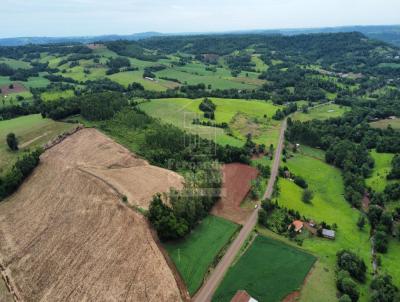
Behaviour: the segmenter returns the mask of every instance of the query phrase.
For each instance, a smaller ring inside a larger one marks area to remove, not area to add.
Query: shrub
[[[308,187],[308,185],[304,178],[303,178],[300,176],[295,176],[294,180],[295,184],[304,189],[307,189]]]
[[[346,250],[342,250],[337,253],[337,266],[342,270],[349,272],[350,276],[361,282],[365,282],[366,274],[366,266],[364,260],[363,260],[354,253],[350,251]]]
[[[6,139],[8,147],[13,151],[17,151],[18,149],[18,141],[15,134],[13,133],[9,133]]]

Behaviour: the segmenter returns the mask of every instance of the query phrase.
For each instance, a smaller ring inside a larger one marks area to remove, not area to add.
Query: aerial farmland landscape
[[[0,302],[150,301],[163,302],[400,302],[400,33],[399,4],[396,0],[347,2],[343,0],[328,0],[323,6],[313,0],[192,1],[92,0],[40,1],[6,0],[0,15],[0,207]]]

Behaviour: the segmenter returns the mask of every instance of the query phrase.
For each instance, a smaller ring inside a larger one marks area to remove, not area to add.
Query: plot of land
[[[32,115],[15,118],[10,120],[0,121],[0,175],[11,166],[22,152],[27,149],[31,149],[43,145],[56,136],[77,126],[76,125],[58,122],[48,119],[43,119],[39,113],[35,115]],[[6,143],[6,135],[11,132],[15,133],[19,141],[21,151],[17,152],[11,152]]]
[[[243,146],[245,139],[244,133],[248,133],[252,131],[254,124],[257,128],[257,132],[253,139],[256,143],[268,145],[277,143],[280,129],[280,123],[270,119],[280,107],[274,105],[270,102],[260,101],[252,101],[233,99],[212,98],[212,102],[217,106],[215,113],[215,122],[220,123],[227,122],[232,129],[233,135],[228,135],[222,128],[209,127],[192,124],[193,119],[198,118],[202,119],[203,115],[199,108],[202,99],[193,100],[181,98],[175,98],[171,99],[164,99],[154,100],[140,104],[140,108],[150,115],[159,118],[164,122],[173,124],[189,132],[197,134],[204,138],[214,140],[218,143],[224,145]],[[250,124],[246,123],[245,124],[235,123],[234,118],[240,112],[252,121]]]
[[[20,83],[16,82],[11,85],[13,85],[10,89],[10,85],[5,85],[0,87],[2,95],[7,95],[15,93],[18,93],[26,91],[26,88]]]
[[[302,246],[305,249],[317,255],[321,256],[321,264],[327,268],[324,270],[320,270],[319,278],[311,278],[305,287],[307,295],[301,297],[301,301],[307,302],[314,301],[318,301],[318,296],[313,294],[308,288],[318,288],[319,279],[332,280],[325,284],[325,291],[326,301],[337,301],[335,294],[336,290],[334,286],[336,253],[341,249],[348,249],[355,250],[365,261],[368,265],[370,260],[369,225],[363,231],[359,231],[356,224],[361,212],[352,208],[344,198],[344,192],[343,181],[339,170],[327,164],[322,160],[317,157],[324,158],[321,150],[311,151],[314,149],[301,147],[302,153],[297,153],[284,164],[295,174],[304,177],[309,185],[309,189],[314,192],[314,197],[311,204],[302,203],[302,189],[292,182],[286,179],[279,179],[280,194],[278,200],[281,206],[298,211],[309,219],[313,219],[320,222],[323,221],[331,225],[336,222],[338,228],[336,234],[336,239],[333,241],[314,237],[305,239]],[[361,300],[365,299],[368,290],[367,286],[360,286],[361,294]]]
[[[371,155],[374,160],[375,164],[372,175],[366,181],[366,185],[370,187],[377,192],[382,192],[385,188],[387,184],[395,181],[388,181],[386,177],[390,173],[392,166],[391,162],[395,154],[385,153],[377,153],[375,150],[371,151]]]
[[[186,238],[179,242],[164,244],[167,250],[183,278],[191,295],[195,293],[201,285],[210,267],[214,264],[219,253],[230,240],[238,228],[238,225],[215,216],[210,215]]]
[[[144,165],[144,161],[134,156],[124,148],[93,129],[86,129],[78,132],[44,153],[40,164],[29,178],[14,195],[0,205],[0,259],[20,298],[24,301],[180,301],[180,293],[174,277],[152,236],[147,222],[145,218],[123,204],[120,196],[126,192],[121,192],[99,176],[86,171],[86,168],[116,169]],[[130,178],[128,169],[126,178]],[[143,187],[144,192],[149,188]]]
[[[251,187],[251,181],[257,178],[258,172],[255,168],[244,164],[236,163],[224,165],[222,169],[223,181],[223,186],[222,197],[212,209],[213,214],[235,222],[239,224],[244,224],[252,212],[252,209],[244,209],[240,207],[241,204],[247,195]]]
[[[394,129],[400,129],[400,119],[398,118],[394,119],[386,119],[370,123],[370,124],[373,128],[386,129],[389,125]]]
[[[229,270],[214,296],[212,301],[219,302],[229,302],[238,290],[246,290],[253,297],[261,302],[278,302],[291,293],[298,290],[301,286],[305,278],[316,260],[314,256],[292,247],[283,243],[266,237],[258,236],[242,257]]]
[[[322,120],[338,117],[342,116],[344,113],[349,111],[351,109],[348,107],[342,106],[334,104],[329,104],[325,105],[319,106],[315,108],[310,108],[308,113],[299,112],[295,113],[294,117],[293,118],[294,120],[298,120],[303,122],[315,119]]]

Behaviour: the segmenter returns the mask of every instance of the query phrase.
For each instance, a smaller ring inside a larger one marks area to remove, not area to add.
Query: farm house
[[[300,233],[302,230],[304,226],[303,222],[299,220],[294,220],[296,221],[293,221],[291,225],[294,227],[295,232]],[[290,226],[289,227],[290,229]]]

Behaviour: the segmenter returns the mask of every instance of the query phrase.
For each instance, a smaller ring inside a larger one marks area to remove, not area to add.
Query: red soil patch
[[[240,207],[241,204],[247,195],[251,187],[251,181],[257,178],[258,173],[257,169],[244,164],[234,163],[230,164],[224,165],[222,169],[223,179],[223,185],[222,196],[221,198],[214,207],[212,211],[213,214],[233,221],[242,225],[245,222],[252,211],[251,209],[244,209]]]
[[[19,83],[13,83],[13,89],[9,88],[9,85],[4,85],[0,87],[2,96],[3,95],[7,95],[13,93],[18,93],[23,92],[28,90],[21,84]]]

